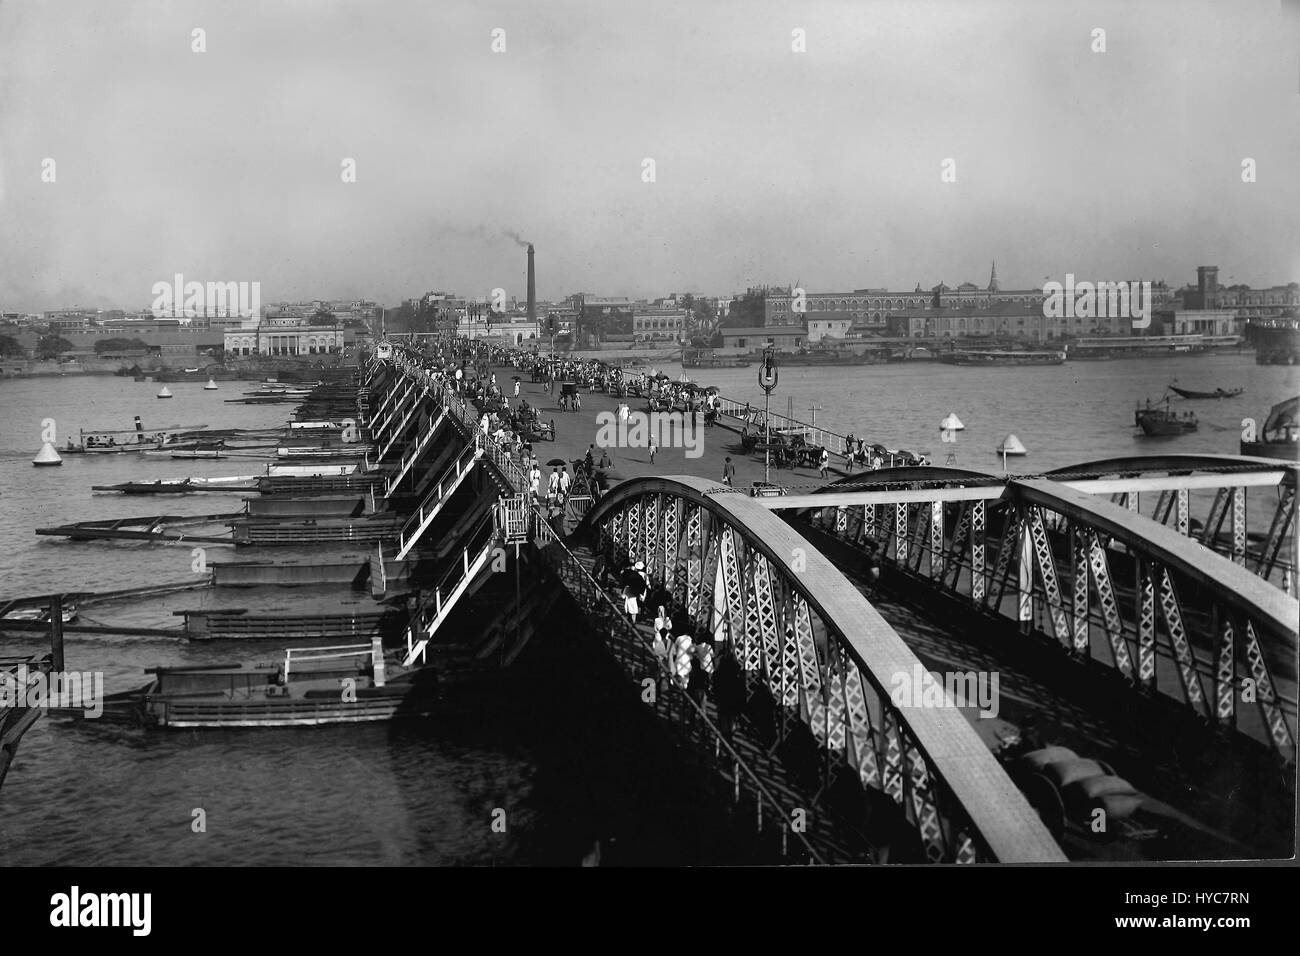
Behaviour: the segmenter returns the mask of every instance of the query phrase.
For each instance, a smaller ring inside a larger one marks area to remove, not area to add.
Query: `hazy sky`
[[[994,258],[1003,288],[1041,286],[1046,277],[1194,279],[1197,264],[1218,264],[1221,280],[1261,285],[1300,279],[1300,16],[1295,0],[1184,0],[1110,3],[970,0],[935,2],[483,2],[479,0],[293,0],[182,2],[0,0],[0,309],[35,310],[63,305],[148,307],[153,283],[183,272],[187,279],[261,281],[263,299],[364,297],[391,302],[437,288],[484,296],[496,285],[523,296],[525,258],[508,230],[537,244],[538,295],[553,299],[574,291],[653,296],[686,289],[715,294],[798,280],[814,292],[985,281]],[[1257,161],[1257,182],[1242,183],[1243,158]],[[206,30],[206,53],[191,52],[193,28]],[[343,159],[356,159],[357,182],[341,181]],[[957,182],[940,182],[944,159],[955,159]],[[806,53],[792,51],[793,29],[806,30]],[[493,29],[505,30],[506,52],[491,52]],[[1106,30],[1106,53],[1092,52],[1095,27]],[[55,159],[56,182],[40,181],[45,158]],[[641,181],[644,158],[654,158],[656,182]]]

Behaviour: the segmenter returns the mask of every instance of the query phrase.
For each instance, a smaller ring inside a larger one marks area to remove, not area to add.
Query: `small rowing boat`
[[[1212,391],[1199,391],[1182,388],[1170,383],[1168,388],[1183,398],[1196,400],[1205,399],[1219,399],[1236,397],[1244,393],[1244,388],[1225,389],[1219,388]]]

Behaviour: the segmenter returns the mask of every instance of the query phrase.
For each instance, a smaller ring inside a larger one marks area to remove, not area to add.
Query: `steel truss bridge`
[[[525,475],[509,454],[477,429],[477,411],[423,367],[419,353],[398,346],[391,362],[371,362],[367,400],[391,420],[419,421],[403,403],[433,402],[423,418],[445,410],[477,465],[493,470],[494,486],[511,490],[496,506],[498,539],[532,542],[637,690],[654,683],[653,707],[725,782],[762,837],[803,861],[1060,862],[1068,858],[1057,837],[959,707],[898,705],[890,695],[899,675],[920,671],[927,689],[936,678],[865,592],[872,561],[920,603],[941,606],[970,632],[994,629],[1014,652],[1032,652],[1082,714],[1113,714],[1158,729],[1142,746],[1160,750],[1162,734],[1204,736],[1214,754],[1277,770],[1282,797],[1295,800],[1297,601],[1288,593],[1296,543],[1296,465],[1230,456],[1169,456],[1093,462],[1043,476],[1017,478],[938,466],[869,472],[808,494],[753,498],[694,476],[632,478],[615,486],[561,539],[524,503]],[[666,676],[668,663],[652,653],[650,627],[631,623],[598,578],[601,563],[640,561],[671,611],[676,631],[709,636],[740,663],[747,702],[741,714],[723,712],[712,697],[699,704]],[[1246,511],[1247,488],[1271,497],[1268,530],[1251,545]]]

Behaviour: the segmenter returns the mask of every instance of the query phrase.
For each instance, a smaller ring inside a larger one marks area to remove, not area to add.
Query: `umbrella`
[[[517,376],[512,376],[512,380],[517,382],[521,382],[521,377],[516,375]]]
[[[568,462],[564,459],[556,457],[551,459],[547,462],[547,466],[567,466]]]

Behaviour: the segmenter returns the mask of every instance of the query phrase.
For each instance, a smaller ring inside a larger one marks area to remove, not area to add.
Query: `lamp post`
[[[769,346],[764,349],[762,364],[758,373],[758,381],[765,394],[764,429],[765,459],[764,479],[765,483],[770,483],[770,428],[769,409],[771,392],[775,389],[778,381],[778,374],[776,366],[773,347]]]

